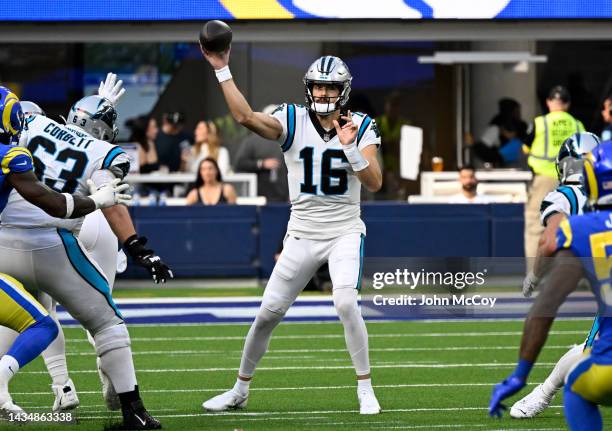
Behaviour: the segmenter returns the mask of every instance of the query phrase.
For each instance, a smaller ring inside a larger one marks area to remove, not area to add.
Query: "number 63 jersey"
[[[25,128],[20,139],[20,145],[28,148],[32,154],[35,172],[39,180],[56,191],[62,193],[89,195],[87,180],[92,178],[98,186],[109,181],[113,177],[107,172],[99,176],[93,175],[99,170],[109,170],[116,178],[123,178],[129,170],[129,156],[118,146],[96,139],[79,128],[60,124],[44,116],[35,115],[27,119]],[[83,219],[60,219],[49,216],[42,210],[23,199],[16,191],[12,191],[5,209],[1,216],[2,226],[31,228],[36,227],[59,227],[74,231],[79,230]]]
[[[291,215],[288,226],[287,232],[296,237],[317,240],[331,239],[345,234],[357,232],[365,234],[365,226],[360,217],[360,201],[361,183],[353,171],[344,153],[335,129],[325,130],[320,124],[315,114],[302,105],[282,104],[271,115],[280,121],[283,131],[279,139],[288,171],[288,181],[291,206]],[[360,151],[370,145],[380,146],[380,136],[374,120],[367,115],[355,112],[352,116],[353,121],[358,127],[357,144]]]

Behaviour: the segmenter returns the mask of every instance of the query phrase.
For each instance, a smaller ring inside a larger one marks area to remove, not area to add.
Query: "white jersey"
[[[302,105],[282,104],[271,114],[282,123],[283,132],[279,139],[288,171],[288,182],[291,205],[291,214],[287,232],[297,237],[318,240],[334,238],[347,233],[356,232],[365,234],[365,226],[360,217],[360,199],[361,183],[354,173],[344,153],[335,129],[325,131],[314,114]],[[352,113],[353,121],[358,127],[357,145],[360,150],[370,145],[380,146],[380,136],[374,120],[368,116],[360,113]]]
[[[77,127],[60,124],[46,117],[38,115],[28,118],[26,127],[20,139],[20,145],[28,148],[33,156],[35,173],[41,182],[61,193],[79,194],[85,196],[89,195],[87,180],[93,178],[98,186],[107,182],[113,176],[122,178],[128,173],[130,161],[126,153],[118,146],[96,139]],[[83,219],[61,219],[52,217],[39,208],[28,202],[13,190],[10,195],[7,205],[0,217],[3,226],[28,228],[51,227],[63,228],[76,232],[80,229]],[[105,175],[94,175],[98,171],[107,170]],[[109,170],[112,175],[107,175]]]
[[[583,211],[586,204],[587,200],[584,190],[581,185],[562,185],[553,191],[547,194],[542,202],[540,210],[541,216],[541,221],[542,225],[546,226],[547,219],[555,213],[565,214],[567,216],[583,214]]]

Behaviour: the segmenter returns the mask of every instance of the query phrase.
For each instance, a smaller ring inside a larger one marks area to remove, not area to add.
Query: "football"
[[[225,22],[218,20],[213,20],[207,22],[202,28],[200,32],[199,39],[201,45],[206,51],[217,52],[223,52],[228,48],[232,40],[232,30]]]

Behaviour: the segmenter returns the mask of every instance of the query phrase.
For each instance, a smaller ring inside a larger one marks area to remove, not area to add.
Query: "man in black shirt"
[[[161,166],[166,166],[170,172],[175,172],[180,170],[181,166],[181,154],[183,150],[189,148],[192,144],[192,139],[191,135],[183,131],[185,119],[184,115],[180,112],[172,112],[163,114],[163,120],[161,129],[158,134],[155,141],[159,162]]]

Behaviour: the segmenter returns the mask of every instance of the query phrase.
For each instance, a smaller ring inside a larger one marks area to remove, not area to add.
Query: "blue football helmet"
[[[598,146],[590,153],[585,157],[583,170],[585,191],[590,204],[594,206],[612,205],[612,141],[605,141]]]
[[[582,182],[583,160],[584,156],[594,150],[600,143],[599,138],[594,134],[587,132],[575,133],[564,141],[556,158],[556,166],[560,184],[579,184]]]
[[[17,144],[24,125],[24,116],[18,97],[7,88],[0,86],[0,144],[10,145]]]

